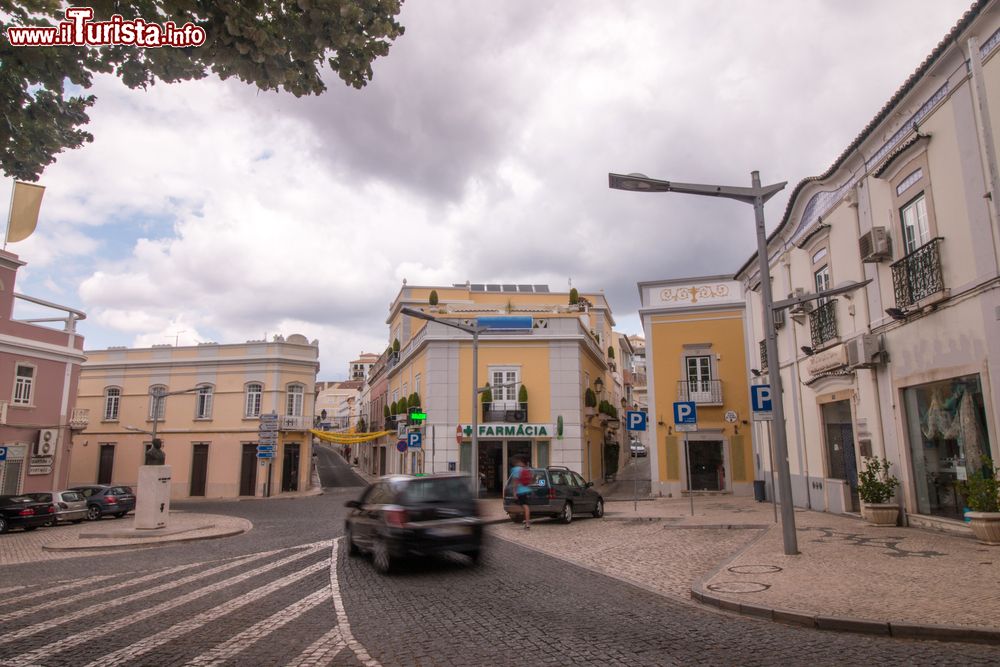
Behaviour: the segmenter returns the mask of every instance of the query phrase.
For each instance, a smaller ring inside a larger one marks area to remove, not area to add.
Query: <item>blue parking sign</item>
[[[407,442],[409,449],[418,449],[421,447],[422,441],[421,433],[419,431],[409,432]]]
[[[639,411],[626,411],[626,418],[627,430],[632,431],[647,431],[647,416],[645,412]]]
[[[0,447],[0,462],[5,461],[7,457],[8,448],[4,446],[5,447]]]
[[[771,388],[769,384],[750,385],[751,404],[753,415],[753,419],[757,421],[772,419],[772,405]]]
[[[697,430],[697,414],[695,401],[685,401],[683,402],[674,402],[673,407],[675,430],[680,431],[693,431]]]

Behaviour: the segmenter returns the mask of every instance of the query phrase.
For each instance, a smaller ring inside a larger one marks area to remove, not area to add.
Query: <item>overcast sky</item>
[[[766,183],[789,181],[789,187],[767,205],[768,228],[773,230],[797,181],[824,172],[969,7],[971,0],[860,0],[678,1],[410,0],[400,16],[407,31],[374,66],[375,80],[360,92],[346,87],[327,71],[328,93],[303,100],[215,79],[130,91],[112,77],[97,80],[91,126],[95,142],[61,156],[40,179],[47,189],[36,234],[7,248],[29,264],[20,271],[17,291],[86,310],[86,348],[214,341],[225,344],[295,332],[320,341],[321,379],[344,378],[350,358],[386,348],[386,309],[404,279],[418,285],[475,282],[546,283],[554,290],[605,291],[621,331],[639,334],[637,281],[734,272],[755,251],[752,210],[735,202],[675,195],[645,195],[608,190],[607,172],[638,172],[668,180],[746,185],[755,168]],[[6,209],[10,180],[0,202]]]

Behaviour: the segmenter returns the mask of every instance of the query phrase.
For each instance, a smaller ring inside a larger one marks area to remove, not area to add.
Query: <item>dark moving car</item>
[[[345,520],[345,537],[350,555],[355,556],[363,551],[371,553],[373,564],[379,572],[388,573],[400,558],[430,555],[448,551],[466,554],[475,565],[480,559],[483,533],[476,502],[472,495],[467,477],[451,475],[413,476],[386,476],[367,487],[359,500],[347,501],[346,506],[353,509]]]
[[[581,475],[567,468],[558,466],[551,466],[547,468],[532,468],[533,481],[529,488],[528,504],[532,519],[536,517],[557,517],[564,523],[571,523],[574,514],[589,513],[596,518],[604,517],[604,499],[593,487],[593,482],[585,482]],[[523,511],[516,498],[516,489],[519,482],[511,477],[507,482],[504,492],[503,507],[513,522],[520,522],[523,517]]]
[[[103,515],[108,514],[118,518],[124,517],[127,513],[135,508],[135,496],[131,487],[119,485],[92,484],[71,487],[71,490],[80,492],[86,500],[88,509],[87,518],[91,520],[99,520]]]
[[[5,533],[11,528],[21,527],[26,531],[31,531],[52,521],[55,514],[55,509],[52,503],[39,502],[25,495],[2,495],[0,499],[0,534]]]

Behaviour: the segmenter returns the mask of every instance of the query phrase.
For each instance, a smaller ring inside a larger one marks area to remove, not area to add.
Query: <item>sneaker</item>
[[[525,521],[524,523],[523,521],[523,526],[524,530],[530,530],[530,526],[529,522]]]

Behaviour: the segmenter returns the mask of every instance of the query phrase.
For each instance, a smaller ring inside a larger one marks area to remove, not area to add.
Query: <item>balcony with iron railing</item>
[[[836,314],[836,299],[830,299],[812,310],[809,315],[812,348],[818,348],[831,341],[835,340],[838,336]]]
[[[482,419],[484,423],[500,422],[517,423],[524,423],[528,422],[528,403],[514,403],[514,404],[498,402],[483,403],[483,415]]]
[[[279,431],[302,431],[309,430],[312,426],[312,417],[285,415],[279,417]]]
[[[896,306],[902,308],[910,306],[945,289],[940,258],[939,244],[943,237],[935,237],[891,265]]]
[[[704,380],[686,381],[682,380],[678,382],[678,401],[691,401],[701,404],[720,404],[723,402],[722,395],[722,380]]]

